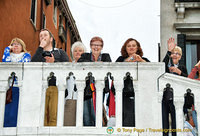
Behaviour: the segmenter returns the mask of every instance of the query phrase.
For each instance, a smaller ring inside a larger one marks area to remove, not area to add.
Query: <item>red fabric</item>
[[[198,70],[199,69],[195,66],[192,70],[190,74],[188,76],[189,78],[194,79],[195,79],[196,73]],[[200,80],[199,78],[195,80]]]
[[[92,97],[93,99],[93,103],[94,111],[96,114],[96,93],[97,92],[93,91]]]
[[[114,116],[115,116],[115,97],[112,91],[111,90],[110,88],[110,94],[109,107],[109,117]],[[112,80],[111,87],[112,89],[113,83],[113,82]]]
[[[96,114],[96,91],[95,93],[96,90],[95,85],[96,84],[92,83],[91,82],[90,87],[92,91],[92,97],[93,103],[94,111]]]

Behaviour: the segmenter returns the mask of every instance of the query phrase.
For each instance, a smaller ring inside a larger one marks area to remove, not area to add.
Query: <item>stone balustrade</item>
[[[112,128],[114,131],[112,135],[135,135],[140,136],[155,135],[155,136],[163,134],[160,132],[152,132],[152,129],[162,129],[162,112],[161,108],[162,94],[166,84],[169,83],[174,90],[174,100],[176,111],[176,125],[178,129],[183,129],[183,121],[184,123],[183,112],[184,96],[186,89],[190,88],[195,96],[195,104],[197,113],[200,113],[200,93],[198,92],[200,87],[200,82],[187,78],[165,73],[164,63],[105,63],[101,62],[95,63],[56,63],[52,64],[44,63],[30,63],[0,63],[0,136],[16,135],[21,136],[45,136],[54,135],[59,136],[70,135],[86,135],[84,136],[93,135],[109,135],[107,131],[107,127],[102,127],[102,103],[104,83],[104,79],[107,73],[111,72],[114,79],[114,84],[116,91],[116,126]],[[20,90],[17,127],[4,128],[3,126],[5,103],[6,91],[8,88],[8,78],[12,72],[15,72],[18,79],[18,85]],[[44,126],[44,120],[45,98],[46,88],[48,87],[47,78],[50,72],[54,72],[57,79],[58,95],[58,102],[57,125],[56,127],[48,127]],[[128,71],[133,78],[133,83],[135,91],[135,127],[122,127],[122,99],[123,79]],[[92,72],[95,79],[96,93],[96,127],[83,127],[83,99],[85,84],[85,78],[89,72]],[[76,80],[78,95],[76,117],[76,126],[68,126],[70,127],[63,126],[64,118],[64,106],[65,100],[64,96],[66,87],[66,78],[70,72],[73,72]],[[200,116],[198,116],[198,122],[200,122]],[[184,133],[178,133],[178,135],[184,135]]]

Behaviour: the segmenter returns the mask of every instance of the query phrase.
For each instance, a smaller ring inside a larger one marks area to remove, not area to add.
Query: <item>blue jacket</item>
[[[11,62],[10,49],[9,47],[6,47],[4,51],[3,58],[2,57],[2,62]],[[31,60],[31,55],[28,53],[24,53],[24,54],[20,60],[17,62],[30,62]]]

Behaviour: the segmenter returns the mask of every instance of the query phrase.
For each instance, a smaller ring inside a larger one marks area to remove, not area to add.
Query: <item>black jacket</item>
[[[165,62],[165,71],[168,73],[170,73],[168,66],[169,61],[171,53],[169,50],[166,54],[165,59],[164,57],[163,62]],[[178,65],[178,69],[182,70],[181,71],[181,76],[187,77],[188,75],[186,67],[183,65]]]
[[[53,62],[69,62],[69,59],[66,53],[61,49],[57,49],[55,48],[53,52],[52,50],[52,53],[54,56],[55,61]],[[32,56],[31,62],[46,62],[46,59],[42,56],[43,52],[44,52],[42,47],[38,47],[37,51],[36,52],[33,57]]]
[[[91,59],[91,55],[93,54],[89,53],[83,53],[79,59],[78,62],[93,62]],[[103,55],[101,57],[101,61],[106,62],[111,62],[111,59],[109,54],[108,53],[104,53],[100,55]]]
[[[115,61],[118,62],[124,62],[125,59],[129,57],[127,57],[119,56],[117,60]],[[147,62],[150,62],[147,58],[143,57],[141,58]]]

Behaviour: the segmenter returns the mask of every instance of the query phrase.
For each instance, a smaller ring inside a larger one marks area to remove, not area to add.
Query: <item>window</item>
[[[42,20],[43,18],[42,22],[43,20],[42,24],[42,28],[46,28],[46,17],[43,11]]]
[[[37,8],[37,0],[32,0],[31,7],[31,14],[30,19],[32,23],[35,27],[36,29],[36,22]]]
[[[55,1],[54,0],[54,4],[53,17],[53,21],[56,28],[57,28],[57,5]]]
[[[188,74],[190,73],[192,69],[200,59],[200,41],[198,40],[187,40],[186,43],[186,64],[188,72]]]

